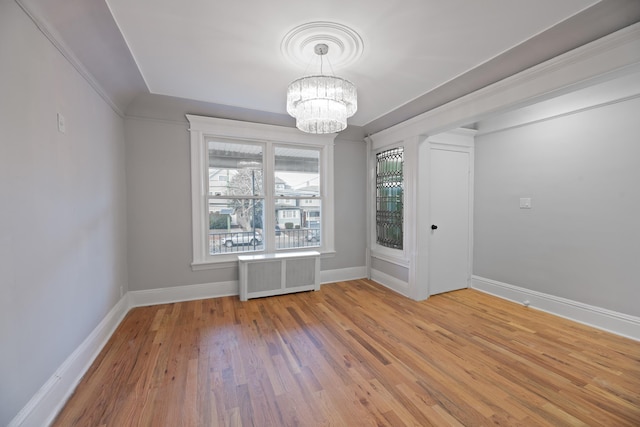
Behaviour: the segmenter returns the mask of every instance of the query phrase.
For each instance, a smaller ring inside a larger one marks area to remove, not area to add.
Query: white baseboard
[[[237,295],[239,294],[239,288],[238,281],[230,281],[226,282],[219,282],[180,286],[128,292],[130,307],[136,307],[171,303],[201,299],[215,298],[219,297]]]
[[[362,266],[360,267],[355,267],[339,269],[332,270],[328,270],[320,271],[320,276],[321,284],[331,283],[359,279],[366,277],[366,266]]]
[[[371,269],[371,280],[372,280],[406,297],[411,298],[409,290],[409,285],[408,283],[394,277],[375,269]]]
[[[498,297],[522,304],[525,300],[529,301],[529,306],[552,314],[635,340],[640,342],[640,318],[625,314],[540,292],[477,276],[472,276],[471,284],[472,288]]]
[[[136,291],[132,291],[128,292],[129,301],[130,307],[146,306],[209,298],[214,298],[228,296],[239,295],[239,286],[238,281],[231,281],[227,282],[220,282],[160,288],[148,290]],[[355,267],[331,270],[324,270],[320,272],[321,284],[364,278],[366,275],[366,266]]]
[[[221,282],[179,286],[138,291],[132,291],[128,292],[130,307],[135,307],[170,303],[200,299],[213,298],[236,295],[240,294],[238,281],[230,281],[228,282]],[[330,270],[325,270],[320,272],[321,280],[323,284],[341,281],[357,279],[366,277],[366,267],[358,267]]]
[[[83,342],[63,363],[49,379],[20,411],[9,424],[8,427],[40,427],[50,425],[71,395],[82,378],[129,310],[126,294],[109,312],[99,324]]]

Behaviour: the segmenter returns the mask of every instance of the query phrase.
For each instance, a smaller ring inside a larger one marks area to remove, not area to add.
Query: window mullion
[[[265,248],[267,252],[275,252],[275,227],[276,223],[275,216],[275,157],[274,153],[275,151],[273,144],[267,142],[264,152],[264,172],[263,176],[264,184],[264,219],[265,225],[263,233]]]

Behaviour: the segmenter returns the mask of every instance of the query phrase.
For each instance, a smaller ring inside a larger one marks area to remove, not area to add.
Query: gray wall
[[[223,282],[238,280],[237,267],[193,272],[190,265],[192,261],[189,136],[185,113],[234,118],[235,111],[175,98],[155,95],[145,95],[136,99],[128,109],[125,122],[126,150],[129,282],[131,290],[143,290],[195,284]],[[365,266],[365,212],[366,146],[356,128],[348,134],[337,138],[335,148],[335,202],[336,256],[322,260],[322,270]],[[244,110],[242,119],[281,125],[291,124],[287,118],[256,112],[254,116]]]
[[[0,377],[0,425],[7,425],[64,361],[88,336],[119,300],[121,286],[127,291],[124,146],[124,123],[52,45],[13,1],[1,1],[0,6],[0,202]],[[59,111],[66,117],[66,134],[58,133],[56,115]]]
[[[366,241],[366,167],[367,149],[362,137],[360,140],[347,139],[341,134],[336,138],[334,150],[335,224],[335,243],[336,253],[335,257],[323,259],[321,266],[322,270],[331,270],[345,268],[365,266]]]
[[[640,257],[640,147],[637,126],[640,98],[629,100],[482,136],[476,138],[474,245],[474,275],[636,316],[640,315],[637,267]],[[533,209],[529,210],[518,209],[520,197],[531,197]]]

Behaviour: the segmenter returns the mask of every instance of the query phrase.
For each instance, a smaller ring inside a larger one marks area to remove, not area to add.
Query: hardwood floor
[[[301,293],[240,302],[236,296],[132,309],[102,351],[53,425],[58,426],[329,426],[549,425],[640,426],[640,343],[591,328],[468,289],[436,296],[416,303],[365,279],[326,285],[318,292]]]

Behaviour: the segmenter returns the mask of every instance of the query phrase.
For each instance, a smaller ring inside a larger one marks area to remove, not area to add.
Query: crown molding
[[[374,147],[383,146],[395,141],[400,141],[416,135],[432,135],[470,123],[488,115],[516,107],[523,106],[602,81],[606,80],[616,73],[620,73],[636,64],[640,63],[640,22],[516,74],[384,130],[370,135]]]
[[[112,109],[119,117],[124,118],[124,113],[109,96],[103,88],[75,55],[62,39],[58,32],[54,30],[50,24],[33,8],[28,6],[24,0],[14,0],[19,7],[20,7],[36,26],[39,30],[88,83],[94,90]]]

